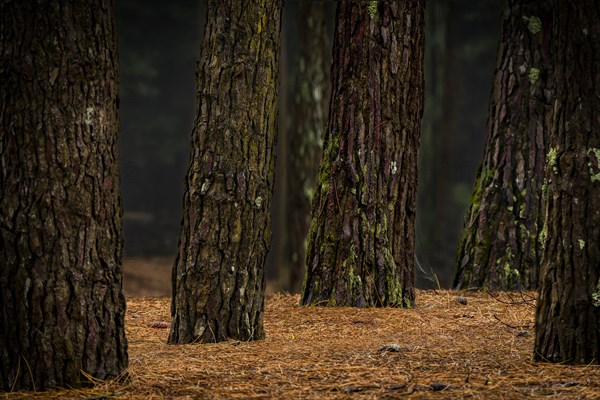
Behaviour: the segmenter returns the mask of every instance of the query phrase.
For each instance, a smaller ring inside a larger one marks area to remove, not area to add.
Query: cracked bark
[[[254,340],[263,338],[264,286],[264,263],[271,239],[269,208],[272,194],[274,161],[273,150],[277,126],[277,89],[281,10],[281,0],[264,2],[231,0],[224,1],[210,0],[207,5],[207,19],[200,62],[197,71],[197,112],[191,147],[190,166],[187,174],[184,198],[184,214],[180,236],[178,253],[173,270],[172,322],[168,343],[215,342],[229,339]]]
[[[600,114],[600,2],[592,0],[577,1],[553,0],[553,61],[556,68],[555,81],[554,116],[550,132],[546,174],[548,181],[547,193],[544,199],[545,215],[541,281],[536,318],[536,334],[534,360],[586,364],[600,362]]]
[[[99,379],[118,376],[127,366],[127,346],[124,328],[125,301],[121,291],[121,209],[118,173],[118,124],[117,109],[118,75],[116,39],[114,21],[115,1],[85,1],[73,2],[63,0],[52,2],[1,2],[0,7],[0,374],[0,390],[45,389],[56,386],[74,387],[90,383],[81,371]]]
[[[418,146],[423,103],[423,43],[424,1],[392,1],[375,3],[353,2],[338,2],[332,71],[332,89],[327,130],[324,136],[324,149],[313,206],[306,261],[307,272],[301,302],[306,305],[391,306],[410,306],[414,304],[414,228]]]
[[[482,287],[492,290],[529,290],[538,288],[540,255],[539,236],[543,214],[540,206],[547,136],[551,123],[553,88],[553,68],[551,60],[552,20],[550,1],[510,0],[507,5],[503,18],[493,92],[490,101],[486,142],[483,161],[478,171],[470,208],[466,214],[464,230],[459,244],[456,262],[456,272],[453,286],[457,288]]]

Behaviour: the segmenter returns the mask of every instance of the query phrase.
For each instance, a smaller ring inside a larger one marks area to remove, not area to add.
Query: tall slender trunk
[[[272,196],[274,160],[273,149],[277,128],[277,92],[281,0],[265,2],[230,0],[209,0],[202,52],[197,72],[197,115],[192,136],[190,167],[186,179],[183,219],[178,253],[173,270],[172,324],[169,339],[169,343],[213,342],[229,339],[251,340],[264,338],[263,320],[264,304],[264,263],[271,239],[269,210]]]
[[[417,231],[417,255],[425,273],[417,276],[417,284],[424,285],[427,278],[434,285],[451,286],[455,268],[454,259],[460,236],[460,227],[470,202],[470,191],[475,177],[476,167],[480,162],[485,140],[485,123],[487,116],[487,103],[492,86],[490,75],[495,65],[502,1],[486,1],[454,0],[428,2],[426,10],[426,82],[425,109],[419,156],[419,181]]]
[[[124,324],[125,302],[121,289],[121,205],[119,192],[117,95],[118,91],[118,62],[114,21],[115,1],[59,1],[51,2],[12,1],[0,3],[0,390],[45,389],[56,386],[77,386],[89,382],[83,373],[99,379],[117,376],[127,367],[128,360]]]
[[[411,306],[414,302],[414,228],[418,146],[423,103],[423,43],[424,1],[391,1],[387,2],[338,2],[332,72],[332,88],[328,127],[324,137],[324,151],[313,206],[307,253],[307,273],[301,304],[368,306]]]
[[[322,135],[327,122],[327,109],[329,97],[329,85],[331,58],[331,49],[327,30],[326,13],[328,5],[324,2],[304,2],[297,5],[290,4],[285,7],[295,6],[296,20],[293,26],[297,46],[292,49],[294,53],[291,58],[292,82],[290,90],[287,122],[288,144],[287,177],[288,187],[286,191],[287,195],[286,229],[287,233],[286,259],[289,270],[287,289],[293,292],[299,292],[304,278],[304,269],[306,238],[310,223],[310,209],[315,187],[322,151]]]
[[[545,141],[551,125],[553,86],[553,68],[551,60],[552,20],[550,1],[510,0],[504,14],[493,91],[491,96],[487,129],[487,140],[483,159],[473,191],[471,206],[465,218],[465,227],[459,246],[456,262],[455,288],[484,287],[492,290],[501,289],[516,290],[537,288],[539,277],[539,223],[542,219],[540,206],[545,154]]]

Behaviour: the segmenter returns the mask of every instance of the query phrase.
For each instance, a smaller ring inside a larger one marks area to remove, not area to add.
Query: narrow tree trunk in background
[[[128,363],[124,325],[125,301],[122,294],[121,259],[121,205],[119,192],[117,95],[118,91],[117,53],[114,21],[115,1],[61,1],[51,2],[1,2],[0,12],[0,390],[45,389],[56,386],[72,387],[90,383],[82,373],[101,379],[115,377],[124,371]]]
[[[540,206],[545,154],[545,136],[550,132],[553,90],[552,85],[553,70],[550,51],[552,22],[550,1],[524,0],[510,0],[504,13],[493,92],[490,102],[485,153],[473,191],[471,206],[465,218],[465,226],[458,250],[454,283],[455,288],[482,287],[492,290],[537,289],[539,277],[539,229],[542,219]]]
[[[277,92],[281,0],[264,2],[232,0],[209,0],[207,22],[197,76],[197,115],[192,137],[190,168],[187,175],[184,199],[184,213],[178,253],[173,270],[172,324],[169,339],[169,343],[214,342],[228,339],[251,340],[263,338],[264,286],[264,263],[271,239],[269,208],[272,194],[274,161],[273,150],[277,127]]]
[[[548,132],[549,148],[546,161],[547,193],[544,197],[545,219],[540,237],[543,247],[541,282],[536,320],[535,360],[575,363],[600,363],[600,96],[600,2],[593,0],[572,1],[553,0],[554,26],[554,56],[556,93],[553,106],[554,114],[553,123]]]
[[[304,305],[407,306],[414,304],[414,228],[418,146],[423,103],[423,43],[424,1],[392,1],[388,2],[338,2],[332,73],[332,88],[328,127],[324,139],[324,151],[313,206],[306,261],[307,273],[301,301]]]
[[[444,242],[440,242],[438,229],[442,223],[437,195],[444,183],[449,187],[449,182],[442,183],[440,147],[446,141],[442,138],[447,134],[453,134],[455,130],[443,125],[445,84],[446,64],[450,58],[447,54],[449,41],[447,37],[450,32],[449,26],[452,22],[449,17],[449,9],[456,2],[444,2],[436,1],[428,3],[425,12],[425,46],[424,63],[425,75],[424,114],[421,131],[418,163],[419,175],[419,189],[417,193],[417,202],[418,218],[416,218],[416,257],[421,265],[416,274],[416,285],[423,287],[432,286],[437,288],[439,282],[438,277],[444,273],[439,269],[444,269],[441,259],[444,259]],[[436,266],[435,277],[433,269],[432,264]]]
[[[287,230],[286,263],[290,269],[286,289],[291,292],[300,292],[304,273],[306,237],[310,223],[310,209],[322,152],[322,136],[327,120],[331,55],[326,22],[326,12],[327,4],[323,2],[303,2],[295,4],[291,3],[285,6],[295,8],[294,40],[297,44],[292,50],[290,65],[292,72],[292,82],[289,95],[286,123],[288,138],[287,183],[288,181],[286,223]]]
[[[477,168],[480,163],[485,140],[485,127],[492,84],[490,77],[496,63],[496,56],[500,29],[501,1],[452,0],[454,1],[428,1],[426,11],[426,82],[425,109],[419,156],[419,178],[417,232],[417,256],[424,272],[417,275],[417,285],[451,286],[455,270],[454,259],[464,217],[470,203],[470,195]]]
[[[429,195],[433,202],[433,208],[430,212],[431,223],[431,241],[437,246],[437,251],[432,254],[430,262],[438,269],[437,283],[441,280],[447,287],[449,274],[447,270],[455,250],[455,239],[451,235],[456,232],[456,221],[452,221],[456,214],[453,196],[449,196],[453,189],[458,183],[457,175],[458,167],[457,162],[462,152],[458,151],[460,142],[458,139],[462,133],[459,123],[465,116],[460,114],[461,110],[461,102],[457,100],[457,96],[466,96],[464,88],[465,75],[461,73],[460,43],[461,13],[465,11],[464,2],[456,1],[450,1],[445,5],[446,11],[446,29],[441,77],[443,87],[440,100],[441,115],[434,142],[436,157],[432,164],[436,167],[435,173],[436,177],[432,191]]]

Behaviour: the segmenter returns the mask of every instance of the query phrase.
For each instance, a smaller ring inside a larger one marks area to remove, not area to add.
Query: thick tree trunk
[[[554,99],[554,118],[549,134],[549,148],[546,161],[547,193],[544,200],[545,220],[540,236],[543,247],[541,283],[536,320],[535,359],[559,362],[582,363],[600,363],[600,96],[600,2],[593,0],[572,1],[555,0],[553,4],[554,24],[554,55],[556,95]]]
[[[115,1],[61,1],[51,2],[12,1],[0,3],[0,361],[0,390],[43,389],[55,386],[77,386],[88,382],[82,373],[101,379],[117,376],[127,367],[127,347],[124,328],[125,301],[121,291],[121,210],[118,173],[118,129],[117,104],[118,82],[116,39],[114,21]]]
[[[197,72],[198,102],[197,115],[192,137],[190,168],[187,175],[184,199],[184,213],[178,253],[173,272],[172,324],[169,339],[170,343],[213,342],[229,339],[251,340],[263,338],[264,285],[264,263],[271,239],[269,210],[271,201],[274,163],[273,150],[277,125],[277,90],[281,0],[265,2],[230,0],[210,0],[201,58]]]
[[[322,136],[327,120],[327,111],[329,95],[331,52],[327,30],[326,17],[327,4],[323,2],[305,2],[296,4],[291,3],[285,6],[296,8],[294,31],[295,46],[291,57],[292,83],[288,102],[289,106],[286,128],[288,136],[288,160],[286,181],[288,182],[287,195],[286,230],[287,234],[286,263],[289,267],[287,290],[294,292],[300,292],[304,273],[306,238],[310,223],[310,209],[315,187],[322,151]]]
[[[464,232],[459,245],[454,286],[458,288],[475,287],[484,287],[491,290],[504,289],[513,290],[538,288],[539,275],[539,251],[538,238],[541,219],[540,205],[545,153],[545,138],[551,126],[552,68],[550,49],[552,21],[550,1],[510,0],[504,15],[493,91],[490,103],[484,159],[474,187],[471,206],[465,218]]]
[[[304,305],[411,306],[414,302],[414,227],[418,145],[423,103],[423,39],[424,1],[356,2],[338,2],[332,73],[332,89],[328,126],[324,139],[324,151],[313,206],[306,261],[307,273],[301,301]]]

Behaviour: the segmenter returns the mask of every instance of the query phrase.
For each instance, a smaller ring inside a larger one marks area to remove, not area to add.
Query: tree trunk
[[[288,137],[288,160],[286,181],[290,183],[286,191],[287,195],[286,229],[287,235],[286,260],[289,270],[287,290],[293,292],[300,292],[304,273],[304,266],[306,239],[310,223],[310,207],[314,192],[322,151],[322,136],[327,120],[327,109],[329,97],[329,83],[331,59],[331,50],[326,21],[326,10],[328,6],[325,2],[305,2],[296,4],[291,3],[285,6],[293,9],[289,11],[295,11],[295,23],[292,27],[296,46],[292,49],[291,61],[292,81],[288,103],[286,126]]]
[[[277,91],[281,1],[260,2],[232,0],[210,0],[201,57],[197,73],[197,115],[192,136],[190,167],[186,179],[183,220],[178,253],[173,271],[172,323],[168,343],[214,342],[228,339],[251,340],[263,338],[264,286],[264,263],[271,239],[269,210],[271,201],[274,163],[273,150],[277,125]]]
[[[554,118],[549,134],[549,147],[546,163],[547,191],[544,199],[545,219],[540,236],[543,248],[541,281],[536,318],[536,336],[534,358],[538,360],[573,363],[598,363],[600,359],[600,125],[600,27],[600,2],[593,0],[572,1],[555,0],[553,4],[554,24],[554,55],[555,75]]]
[[[545,154],[545,136],[550,128],[553,66],[550,53],[552,17],[549,1],[519,0],[510,0],[504,13],[493,92],[490,103],[484,159],[479,171],[473,191],[471,206],[465,218],[465,225],[457,256],[454,284],[455,288],[482,287],[492,290],[504,290],[537,289],[539,277],[539,223],[542,219],[540,206]]]
[[[418,146],[423,103],[423,39],[424,1],[358,2],[338,2],[332,73],[332,88],[328,127],[324,137],[324,151],[313,206],[306,261],[307,272],[301,303],[307,305],[390,306],[411,306],[414,302],[414,228]]]
[[[122,294],[121,259],[121,208],[118,173],[118,124],[117,109],[118,75],[116,39],[114,21],[115,1],[61,1],[51,2],[3,2],[0,6],[0,343],[0,390],[44,389],[56,386],[76,386],[89,383],[82,373],[101,379],[118,376],[127,366],[127,346],[124,328],[125,301]]]

